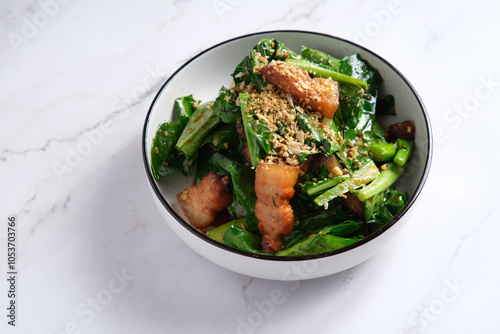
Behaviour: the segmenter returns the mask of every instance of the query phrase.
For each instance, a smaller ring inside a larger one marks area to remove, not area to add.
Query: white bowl
[[[165,220],[176,234],[189,246],[203,257],[225,268],[242,274],[260,278],[279,280],[292,280],[316,278],[336,273],[357,265],[376,254],[403,226],[408,220],[415,202],[423,187],[429,172],[432,153],[432,137],[429,119],[424,106],[416,91],[400,72],[381,57],[363,47],[340,38],[318,33],[299,31],[268,31],[238,37],[218,44],[202,52],[187,62],[167,80],[153,101],[146,118],[143,131],[142,146],[144,166],[154,199]],[[172,119],[174,99],[191,94],[196,98],[204,102],[214,100],[223,85],[228,87],[231,81],[231,74],[237,65],[261,39],[273,37],[283,42],[287,47],[299,53],[302,44],[312,48],[321,50],[339,58],[352,54],[357,53],[379,71],[384,81],[381,88],[381,95],[390,94],[395,96],[397,116],[391,116],[390,123],[412,120],[416,126],[415,150],[408,169],[398,184],[398,189],[408,191],[409,201],[401,211],[389,222],[377,231],[357,242],[341,249],[321,254],[293,257],[281,257],[270,255],[258,255],[237,250],[216,242],[199,232],[183,219],[181,211],[176,202],[175,195],[191,184],[193,180],[177,175],[171,175],[155,181],[150,168],[150,150],[155,133],[159,125],[165,121]]]

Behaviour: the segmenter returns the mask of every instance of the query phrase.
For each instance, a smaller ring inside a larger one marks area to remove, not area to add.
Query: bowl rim
[[[399,70],[386,60],[374,52],[354,42],[339,37],[324,33],[302,30],[293,30],[282,29],[278,30],[273,30],[261,31],[242,35],[225,40],[214,45],[200,52],[183,63],[163,84],[154,98],[148,110],[143,127],[142,136],[142,157],[148,180],[154,192],[158,199],[168,212],[185,228],[195,236],[212,245],[226,251],[247,257],[262,260],[266,260],[282,262],[293,261],[304,261],[330,257],[348,252],[370,242],[391,228],[399,221],[415,202],[421,192],[429,174],[432,160],[433,150],[433,136],[429,116],[421,98],[413,86]],[[146,147],[146,137],[149,126],[150,117],[156,103],[166,86],[187,66],[196,59],[217,48],[238,40],[261,35],[269,35],[278,33],[296,33],[320,36],[329,38],[350,44],[361,49],[377,58],[396,73],[408,86],[416,99],[419,105],[423,115],[427,130],[427,154],[424,171],[418,183],[416,190],[402,209],[392,219],[379,229],[360,240],[354,243],[336,250],[327,252],[307,255],[293,256],[279,256],[268,254],[257,254],[248,252],[233,248],[218,242],[210,238],[196,229],[183,219],[170,205],[164,197],[159,188],[153,176],[149,165],[147,155],[150,149]]]

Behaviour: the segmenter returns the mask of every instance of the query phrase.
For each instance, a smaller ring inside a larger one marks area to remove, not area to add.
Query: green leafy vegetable
[[[223,242],[228,246],[242,250],[254,253],[262,253],[261,238],[253,233],[248,231],[243,228],[236,225],[231,225],[225,232],[223,236]]]
[[[239,164],[235,161],[219,153],[214,153],[208,162],[230,175],[232,184],[233,192],[236,201],[238,201],[244,209],[247,215],[254,215],[255,202],[257,200],[254,188],[255,178],[255,173],[250,167]]]
[[[236,68],[232,76],[237,87],[242,84],[249,85],[253,85],[257,90],[261,91],[267,84],[263,78],[254,68],[260,68],[264,66],[272,60],[279,60],[284,61],[287,59],[295,59],[299,57],[295,52],[289,49],[281,42],[275,39],[263,39],[257,43],[257,44]]]
[[[235,123],[240,116],[240,108],[235,105],[235,101],[238,95],[234,90],[230,90],[224,87],[222,87],[217,98],[216,98],[212,107],[214,111],[218,113],[222,122],[230,124]]]
[[[326,66],[324,67],[329,68],[334,71],[338,72],[340,65],[341,60],[334,57],[322,51],[313,49],[303,45],[301,48],[301,54],[302,58],[310,61],[319,65]]]
[[[241,138],[235,130],[234,124],[229,124],[221,123],[212,131],[207,135],[199,146],[203,146],[208,143],[213,149],[217,151],[222,150],[228,151],[229,153],[236,154],[240,146]]]
[[[305,142],[309,144],[313,144],[317,146],[323,146],[325,155],[330,155],[339,150],[341,147],[337,140],[335,138],[327,137],[323,128],[330,128],[333,126],[330,120],[322,120],[324,121],[316,126],[308,114],[304,112],[297,112],[296,116],[299,127],[308,135]]]
[[[365,202],[365,210],[370,205],[370,209],[365,212],[366,220],[367,234],[372,233],[390,221],[403,207],[408,199],[406,192],[400,192],[394,189],[389,189],[384,192],[379,193]]]
[[[187,123],[196,108],[194,105],[199,103],[199,101],[195,100],[192,95],[188,95],[183,97],[177,98],[174,103],[174,108],[177,114],[179,120],[177,121],[184,127]]]
[[[353,129],[358,132],[370,131],[375,117],[376,105],[378,94],[378,88],[381,81],[379,73],[358,55],[356,54],[343,58],[339,65],[339,72],[341,73],[363,81],[367,83],[367,89],[363,90],[353,85],[345,84],[340,84],[340,95],[339,108],[335,114],[334,120],[339,128],[344,130]]]
[[[213,164],[209,163],[209,161],[213,154],[213,150],[209,145],[202,147],[198,150],[196,158],[196,164],[194,184],[198,184],[204,176],[210,172],[210,171],[217,172],[218,170]]]
[[[378,100],[377,102],[376,113],[378,116],[396,115],[395,100],[393,95],[386,95]]]
[[[276,254],[280,256],[296,256],[321,253],[339,249],[349,245],[362,239],[361,237],[346,238],[337,235],[340,234],[350,234],[354,231],[359,229],[359,226],[353,222],[346,222],[345,224],[329,227],[324,229],[317,233],[312,235],[305,240],[295,244],[295,245]]]
[[[255,113],[249,106],[252,101],[250,95],[246,93],[242,93],[239,98],[241,109],[242,120],[247,140],[253,167],[258,165],[260,159],[270,152],[272,145],[273,132],[265,122],[259,122]]]
[[[199,102],[195,100],[192,95],[176,98],[174,104],[174,111],[179,121],[170,121],[162,123],[158,129],[152,143],[151,156],[151,167],[153,175],[156,179],[165,176],[174,172],[179,171],[186,176],[192,175],[194,171],[193,165],[193,161],[180,153],[175,146],[185,126],[196,109],[195,105]]]
[[[225,232],[232,226],[244,227],[245,218],[241,218],[224,224],[210,231],[207,235],[210,238],[221,243],[224,243],[224,240],[223,240]]]

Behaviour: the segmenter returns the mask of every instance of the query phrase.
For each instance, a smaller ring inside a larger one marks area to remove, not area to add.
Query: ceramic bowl
[[[202,52],[187,62],[168,79],[157,94],[147,114],[143,130],[142,152],[146,175],[155,202],[168,225],[187,245],[202,256],[216,264],[235,272],[259,278],[278,280],[300,280],[320,277],[333,274],[355,266],[372,257],[393,238],[409,220],[414,206],[427,178],[431,164],[432,148],[432,137],[429,119],[424,106],[417,93],[408,80],[393,66],[385,60],[368,49],[343,39],[319,33],[300,31],[268,31],[238,37],[218,44]],[[339,58],[355,53],[359,54],[379,71],[384,81],[381,88],[381,95],[391,94],[395,97],[397,116],[391,116],[391,123],[412,119],[416,126],[415,150],[407,171],[398,182],[398,189],[408,191],[409,201],[401,211],[389,222],[377,231],[361,240],[342,249],[320,254],[294,257],[281,257],[270,255],[258,255],[237,250],[216,242],[199,232],[183,219],[182,213],[176,202],[175,194],[192,184],[192,180],[179,175],[171,175],[155,181],[150,168],[150,149],[154,135],[159,125],[165,121],[172,119],[174,100],[178,97],[192,94],[197,99],[204,101],[214,100],[222,86],[228,87],[231,81],[231,74],[236,66],[262,38],[272,38],[280,40],[288,47],[299,52],[302,44],[321,50]]]

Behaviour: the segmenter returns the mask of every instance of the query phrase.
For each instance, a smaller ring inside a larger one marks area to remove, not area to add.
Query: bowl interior
[[[214,99],[223,85],[228,87],[232,79],[231,74],[237,65],[262,38],[276,38],[293,50],[299,53],[301,45],[321,50],[339,58],[352,54],[357,53],[379,71],[384,81],[381,87],[381,95],[391,94],[395,97],[397,114],[381,121],[385,125],[410,119],[416,124],[416,148],[406,173],[399,180],[398,188],[407,191],[410,196],[407,206],[393,220],[375,234],[382,233],[389,228],[406,212],[416,199],[425,181],[429,170],[432,147],[432,140],[429,120],[422,102],[411,85],[399,71],[379,56],[362,47],[336,37],[315,33],[296,31],[274,31],[252,34],[221,43],[201,53],[186,63],[169,78],[157,95],[148,113],[144,129],[143,144],[143,156],[147,174],[154,191],[167,210],[182,224],[200,238],[210,240],[190,227],[182,218],[182,213],[176,202],[175,195],[192,183],[192,179],[177,175],[170,175],[159,180],[154,180],[150,168],[150,149],[156,130],[161,123],[172,119],[174,100],[179,97],[192,94],[194,98],[206,102]],[[367,242],[368,237],[359,242]]]

